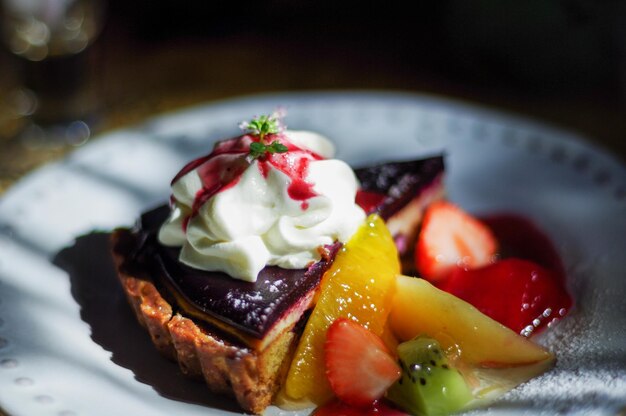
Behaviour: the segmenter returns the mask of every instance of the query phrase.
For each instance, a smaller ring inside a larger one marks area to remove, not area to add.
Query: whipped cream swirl
[[[365,212],[354,202],[358,184],[352,169],[344,162],[333,159],[334,147],[326,138],[312,132],[286,131],[273,137],[289,148],[289,152],[273,154],[251,161],[247,158],[247,150],[254,137],[246,135],[217,144],[210,155],[192,162],[179,173],[172,183],[172,208],[170,216],[160,229],[158,239],[163,245],[181,247],[179,261],[197,269],[224,272],[235,278],[253,282],[261,269],[269,264],[291,269],[303,268],[320,259],[319,247],[339,241],[344,242],[348,240],[365,218]]]

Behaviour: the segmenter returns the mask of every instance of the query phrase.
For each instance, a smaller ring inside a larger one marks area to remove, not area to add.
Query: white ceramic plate
[[[153,119],[135,128],[117,131],[94,140],[63,160],[40,169],[9,190],[0,201],[0,406],[12,415],[218,415],[239,413],[232,401],[209,395],[202,384],[182,379],[175,365],[160,358],[136,322],[116,285],[104,233],[96,233],[132,223],[141,211],[168,199],[170,179],[188,159],[208,152],[215,140],[236,134],[239,121],[284,106],[288,111],[287,123],[291,128],[319,130],[337,142],[338,156],[353,164],[417,157],[445,149],[447,156],[447,187],[450,198],[474,213],[512,211],[527,216],[542,227],[557,246],[566,265],[577,308],[553,330],[539,338],[559,356],[557,368],[510,393],[488,410],[493,413],[554,412],[613,414],[626,407],[626,282],[623,257],[626,247],[626,169],[613,158],[573,134],[473,106],[424,96],[377,93],[321,93],[262,96],[221,102]],[[282,413],[273,407],[267,414]]]

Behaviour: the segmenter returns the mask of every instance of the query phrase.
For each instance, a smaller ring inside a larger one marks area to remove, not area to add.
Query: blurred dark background
[[[227,38],[257,38],[257,47],[268,50],[268,58],[284,49],[296,60],[303,62],[325,59],[358,59],[364,72],[384,65],[403,69],[409,73],[436,72],[451,80],[491,87],[510,87],[529,94],[606,94],[607,99],[623,99],[625,94],[626,46],[626,1],[554,0],[490,0],[450,0],[406,3],[392,0],[383,2],[341,1],[261,1],[213,2],[194,0],[182,2],[167,0],[108,0],[111,24],[117,31],[122,26],[139,41],[153,44],[193,38],[199,41],[214,41]]]
[[[87,52],[98,88],[100,130],[127,125],[153,114],[206,101],[261,92],[343,89],[386,89],[442,95],[528,116],[584,134],[626,161],[626,0],[450,0],[409,3],[393,0],[375,2],[319,0],[287,1],[283,0],[218,2],[203,0],[106,0],[103,30]],[[9,75],[13,59],[5,50],[0,68],[0,89],[21,74]]]
[[[232,79],[252,90],[279,88],[304,89],[315,88],[392,88],[416,90],[454,96],[531,113],[543,118],[545,110],[556,123],[570,124],[569,116],[557,114],[554,104],[560,103],[564,112],[581,101],[593,103],[596,107],[574,117],[583,129],[591,129],[583,123],[596,123],[602,115],[626,118],[626,1],[554,0],[450,0],[408,3],[394,0],[374,2],[353,1],[286,1],[282,0],[225,2],[149,0],[134,1],[110,0],[111,29],[117,31],[121,26],[139,43],[135,46],[168,44],[175,49],[188,41],[228,47],[229,41],[233,46],[232,54],[249,52],[249,59],[234,55],[232,64],[250,67],[225,69],[254,79]],[[626,132],[626,124],[607,121],[607,125],[595,127],[595,131],[617,129],[622,137]],[[218,68],[229,68],[229,62],[216,62]],[[213,84],[223,80],[221,74],[215,74]]]
[[[133,2],[110,0],[110,16],[129,30],[136,38],[146,42],[158,42],[191,37],[208,40],[233,36],[258,37],[262,42],[261,47],[278,49],[291,46],[300,50],[299,60],[322,59],[327,52],[346,54],[344,58],[356,57],[367,58],[367,64],[404,66],[407,71],[433,70],[463,82],[510,86],[533,93],[575,92],[588,93],[603,89],[610,95],[618,96],[624,93],[623,74],[626,55],[626,1],[551,0],[501,1],[479,0],[450,0],[407,3],[393,0],[384,2],[340,1],[267,1],[209,2],[198,0],[179,2],[163,0],[141,0]]]

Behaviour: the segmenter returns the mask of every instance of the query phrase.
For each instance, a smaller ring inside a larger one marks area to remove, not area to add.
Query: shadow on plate
[[[151,386],[160,394],[169,399],[216,408],[239,413],[239,408],[233,400],[214,395],[209,392],[205,384],[188,379],[179,370],[177,364],[162,357],[156,350],[147,333],[138,323],[127,301],[117,278],[113,262],[109,253],[109,233],[92,233],[78,238],[73,246],[63,249],[54,257],[53,262],[69,274],[72,295],[81,308],[81,319],[91,326],[91,338],[106,350],[112,352],[112,361],[118,365],[130,369],[138,380]]]

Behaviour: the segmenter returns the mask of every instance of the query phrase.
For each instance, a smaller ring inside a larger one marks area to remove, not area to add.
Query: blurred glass
[[[21,121],[20,137],[28,143],[53,144],[79,144],[89,139],[91,126],[95,118],[97,109],[97,93],[94,79],[95,69],[92,55],[89,51],[89,47],[97,37],[102,27],[104,7],[103,0],[1,0],[2,18],[0,25],[4,47],[14,56],[12,60],[16,74],[16,84],[4,97],[4,105],[8,107],[13,117]]]

